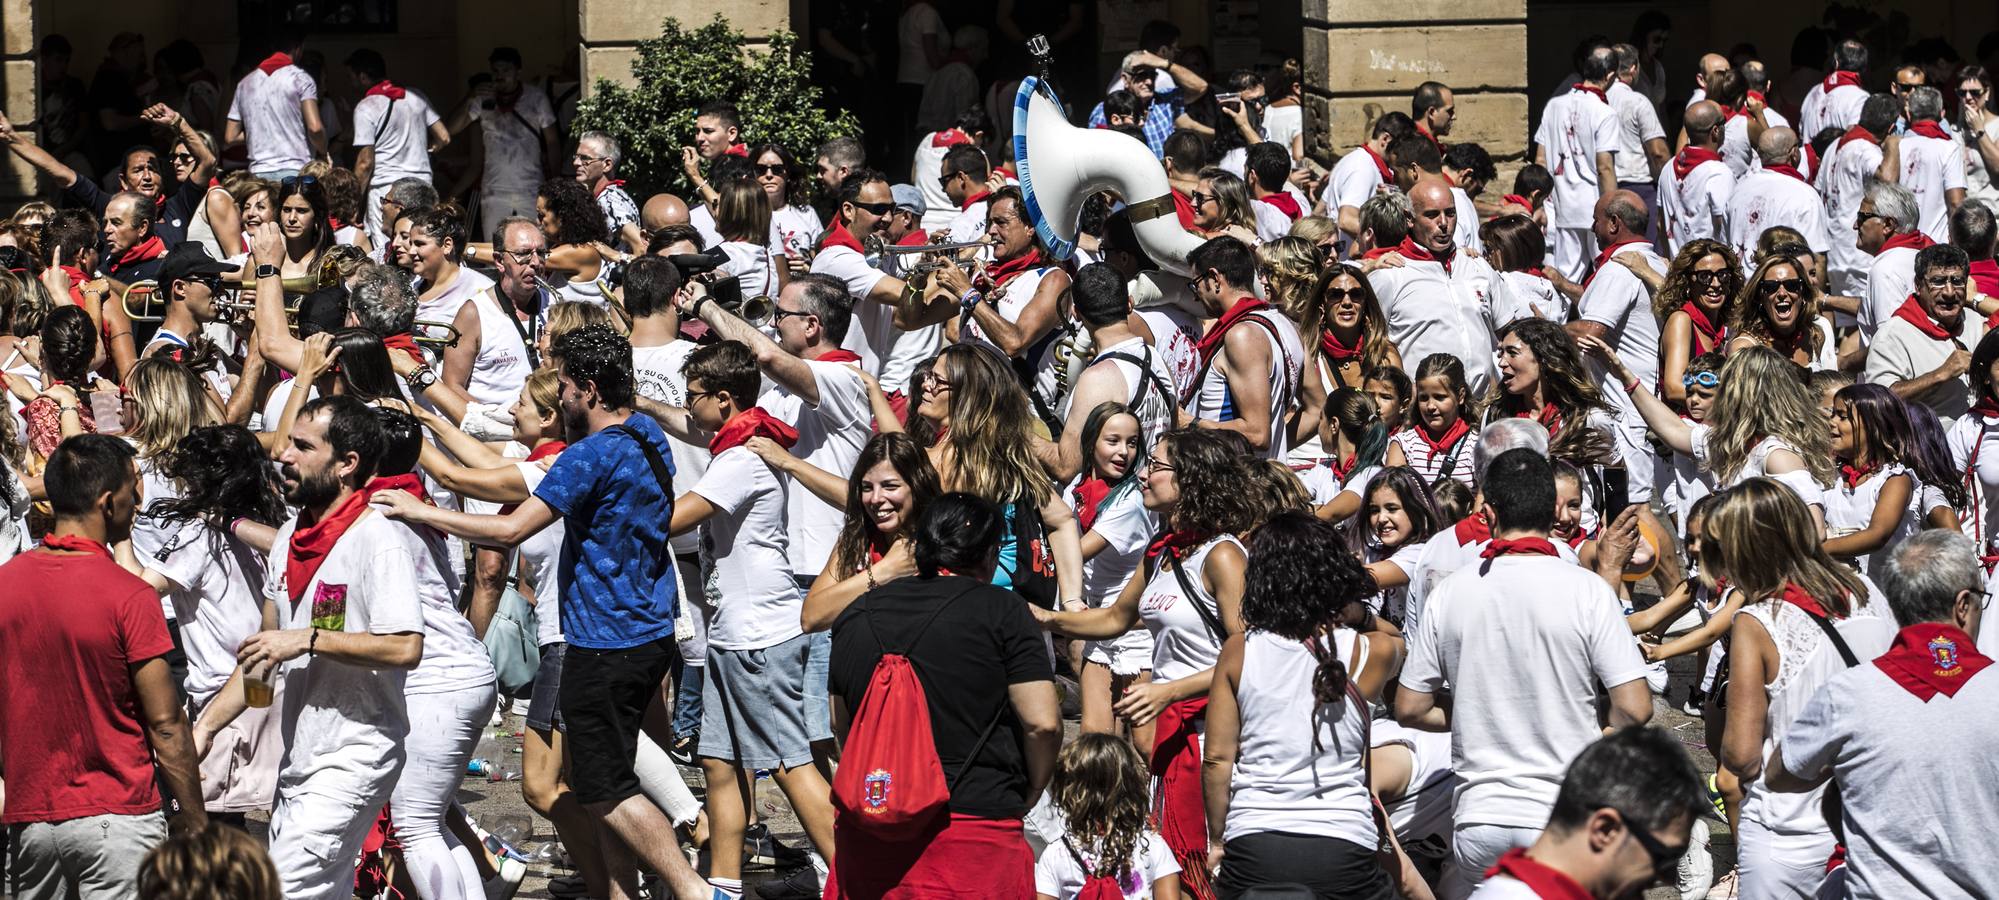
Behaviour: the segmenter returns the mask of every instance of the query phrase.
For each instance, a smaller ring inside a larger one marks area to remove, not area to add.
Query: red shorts
[[[953,813],[935,829],[908,841],[884,842],[840,822],[836,823],[835,849],[824,896],[826,900],[1019,900],[1035,895],[1033,854],[1023,835],[1022,820],[980,818]],[[859,864],[843,870],[841,860],[854,860]]]

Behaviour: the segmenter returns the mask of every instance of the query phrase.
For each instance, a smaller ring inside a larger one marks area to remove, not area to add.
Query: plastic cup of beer
[[[274,693],[270,678],[272,664],[267,664],[259,669],[245,669],[243,675],[243,685],[247,706],[251,708],[266,708],[271,706],[274,700]]]

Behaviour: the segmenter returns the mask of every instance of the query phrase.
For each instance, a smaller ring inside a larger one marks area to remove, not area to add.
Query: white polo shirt
[[[1901,172],[1900,183],[1917,197],[1920,212],[1919,229],[1933,241],[1949,242],[1947,191],[1966,189],[1966,176],[1963,145],[1958,142],[1927,137],[1910,131],[1903,134],[1900,149]]]
[[[1692,167],[1682,177],[1676,160],[1661,170],[1656,197],[1665,223],[1667,247],[1676,256],[1681,247],[1697,239],[1722,239],[1725,235],[1717,233],[1714,223],[1717,218],[1725,221],[1734,195],[1735,177],[1724,161],[1705,160]]]
[[[1598,576],[1566,561],[1543,556],[1506,555],[1466,566],[1431,589],[1422,617],[1411,631],[1410,654],[1399,679],[1403,688],[1432,693],[1451,690],[1453,768],[1464,781],[1456,792],[1454,823],[1538,829],[1544,827],[1567,766],[1583,749],[1602,736],[1596,703],[1603,690],[1646,678],[1646,666],[1615,595]]]
[[[1728,241],[1743,262],[1746,272],[1754,269],[1748,261],[1753,257],[1759,237],[1768,228],[1781,225],[1796,229],[1804,236],[1807,244],[1815,252],[1827,252],[1830,248],[1824,204],[1817,191],[1806,181],[1766,169],[1760,169],[1739,177],[1735,185],[1728,217]]]
[[[252,172],[264,172],[300,169],[311,160],[311,150],[307,138],[301,104],[318,100],[316,84],[310,76],[295,65],[286,65],[267,75],[261,68],[253,68],[238,84],[228,115],[229,120],[241,123],[244,127]]]
[[[1882,163],[1883,153],[1878,144],[1865,140],[1846,141],[1842,138],[1829,148],[1815,179],[1815,187],[1823,198],[1830,248],[1827,265],[1831,288],[1839,295],[1863,297],[1873,257],[1857,247],[1857,233],[1854,225],[1860,204],[1864,200],[1865,184]]]
[[[1915,290],[1914,261],[1920,250],[1909,247],[1894,247],[1883,250],[1871,258],[1871,264],[1868,268],[1867,292],[1860,310],[1859,324],[1864,334],[1871,340],[1874,335],[1892,316],[1894,312]]]
[[[1618,129],[1614,166],[1615,176],[1620,183],[1651,183],[1655,182],[1644,147],[1649,140],[1665,140],[1665,135],[1656,109],[1648,99],[1619,80],[1608,88],[1607,95],[1616,114]]]
[[[1839,85],[1827,91],[1824,81],[1812,88],[1800,105],[1799,134],[1802,140],[1809,142],[1820,132],[1829,127],[1843,131],[1857,125],[1868,91],[1856,85]]]
[[[1404,266],[1378,268],[1367,276],[1387,319],[1390,339],[1399,350],[1411,376],[1421,360],[1436,352],[1457,357],[1463,362],[1473,397],[1483,395],[1495,372],[1492,354],[1495,346],[1488,299],[1493,271],[1483,260],[1460,250],[1448,273],[1440,262],[1405,259]]]
[[[1381,166],[1376,163],[1377,157],[1364,145],[1345,154],[1334,166],[1322,195],[1326,216],[1336,218],[1341,207],[1352,207],[1357,209],[1389,182],[1381,176]]]
[[[355,147],[373,146],[375,151],[370,185],[388,185],[403,177],[431,178],[430,156],[428,151],[429,127],[441,119],[422,94],[414,90],[405,90],[403,97],[392,102],[386,95],[376,94],[364,96],[354,109],[353,143]]]
[[[1545,148],[1546,165],[1554,179],[1554,188],[1548,203],[1550,227],[1581,229],[1590,227],[1594,206],[1600,195],[1596,157],[1597,152],[1616,152],[1619,140],[1617,115],[1607,100],[1590,91],[1576,88],[1549,101],[1534,139],[1536,145]]]

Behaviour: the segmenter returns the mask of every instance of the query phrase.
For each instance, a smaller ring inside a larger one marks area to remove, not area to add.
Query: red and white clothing
[[[1498,272],[1490,282],[1490,294],[1491,322],[1500,327],[1520,318],[1530,316],[1546,319],[1561,324],[1570,320],[1571,303],[1538,268],[1531,271],[1516,271]]]
[[[1336,467],[1332,459],[1320,459],[1317,463],[1297,473],[1313,505],[1321,506],[1332,501],[1342,494],[1352,494],[1360,498],[1364,507],[1365,498],[1362,494],[1366,487],[1380,470],[1379,466],[1358,467],[1357,461],[1349,460],[1346,468]]]
[[[1823,195],[1830,245],[1827,263],[1830,286],[1836,295],[1866,298],[1869,273],[1875,259],[1858,248],[1854,223],[1865,192],[1865,185],[1884,159],[1882,149],[1869,133],[1849,131],[1847,135],[1835,141],[1828,150],[1815,181],[1816,189]]]
[[[1798,132],[1801,140],[1809,142],[1826,128],[1849,129],[1858,124],[1863,105],[1868,96],[1866,89],[1860,85],[1860,77],[1857,73],[1835,71],[1810,90],[1800,103]]]
[[[1969,509],[1961,511],[1960,521],[1963,532],[1974,541],[1981,556],[1999,556],[1995,539],[1999,537],[1999,410],[1976,408],[1949,426],[1946,432],[1946,444],[1951,454],[1955,472],[1961,477],[1969,492]]]
[[[863,368],[877,375],[885,392],[908,391],[916,365],[939,351],[943,342],[943,325],[933,325],[912,331],[905,331],[894,326],[894,308],[867,300],[874,287],[886,274],[870,265],[857,247],[829,242],[812,259],[811,272],[840,278],[855,301],[854,318],[841,348],[859,354]]]
[[[1491,541],[1489,529],[1483,520],[1475,514],[1432,536],[1424,545],[1409,576],[1407,607],[1403,629],[1406,634],[1413,634],[1418,625],[1430,590],[1466,566],[1478,563],[1485,548]],[[1575,551],[1562,542],[1554,543],[1559,558],[1572,563],[1578,563]]]
[[[1470,487],[1473,480],[1472,450],[1476,443],[1476,435],[1469,422],[1461,419],[1462,428],[1454,428],[1439,436],[1432,436],[1418,424],[1392,434],[1391,439],[1402,448],[1407,464],[1426,483],[1434,484],[1439,478],[1448,476]]]
[[[806,360],[815,380],[818,397],[816,405],[775,383],[760,396],[756,404],[799,432],[797,442],[789,448],[794,455],[828,472],[851,472],[862,448],[871,435],[874,423],[868,392],[855,363]],[[824,570],[845,519],[844,511],[797,485],[787,485],[783,522],[788,526],[790,571],[799,575],[815,575]]]
[[[1825,492],[1825,521],[1828,538],[1839,537],[1865,530],[1871,523],[1882,492],[1890,480],[1900,478],[1908,481],[1911,491],[1907,505],[1886,542],[1876,551],[1852,560],[1862,575],[1875,576],[1896,545],[1922,528],[1924,487],[1914,473],[1901,463],[1891,463],[1884,466],[1874,467],[1864,473],[1842,471],[1842,479]]]
[[[946,227],[949,242],[957,243],[979,241],[985,239],[989,204],[989,192],[981,190],[959,208]]]
[[[1080,477],[1064,487],[1064,495],[1078,514],[1079,529],[1086,533],[1093,532],[1106,541],[1106,548],[1083,563],[1083,598],[1093,609],[1112,605],[1142,562],[1144,552],[1157,527],[1157,517],[1144,507],[1142,494],[1133,483],[1110,487],[1107,494],[1097,501],[1093,512],[1086,512],[1084,505],[1088,491],[1080,491]],[[1085,658],[1110,668],[1115,675],[1134,675],[1151,667],[1154,648],[1151,633],[1143,627],[1134,627],[1122,636],[1108,640],[1093,640],[1086,643]]]
[[[471,104],[468,111],[471,118],[479,122],[484,158],[480,188],[480,215],[488,229],[508,215],[535,216],[535,196],[542,177],[543,148],[541,132],[557,122],[546,93],[534,86],[522,85],[516,98],[509,105],[496,98],[494,109],[488,110],[480,103]]]
[[[802,258],[811,254],[823,236],[826,228],[811,206],[789,205],[772,212],[767,246],[773,257],[794,256]]]
[[[753,650],[776,646],[802,634],[799,613],[803,599],[792,573],[816,572],[825,567],[823,559],[816,570],[795,569],[789,562],[786,510],[789,494],[806,493],[803,488],[791,486],[745,446],[734,446],[714,456],[704,477],[689,490],[712,504],[716,512],[701,524],[703,583],[709,596],[718,600],[707,636],[710,649]]]
[[[532,371],[528,361],[528,349],[522,333],[523,327],[503,305],[496,290],[489,289],[475,294],[469,301],[479,315],[481,338],[477,354],[474,359],[467,390],[477,403],[505,407],[513,403]]]
[[[1618,255],[1636,252],[1645,258],[1651,269],[1663,277],[1670,264],[1644,240],[1634,240],[1603,250],[1597,271],[1587,280],[1578,304],[1581,320],[1607,327],[1607,341],[1647,391],[1656,391],[1660,370],[1660,320],[1653,314],[1651,292],[1633,271],[1611,260]],[[1623,385],[1605,367],[1599,374],[1599,390],[1618,410],[1618,424],[1613,433],[1618,445],[1618,454],[1632,471],[1642,475],[1631,480],[1629,497],[1634,502],[1648,502],[1652,494],[1652,480],[1642,474],[1651,472],[1654,454],[1646,435],[1647,427]]]
[[[1392,550],[1369,540],[1363,560],[1369,565],[1385,562],[1402,571],[1405,577],[1413,574],[1426,542],[1422,540],[1411,540]],[[1366,601],[1372,611],[1399,625],[1406,619],[1408,589],[1405,585],[1382,589]]]
[[[954,127],[927,134],[916,144],[911,174],[914,184],[920,191],[925,203],[925,212],[920,221],[921,228],[933,234],[947,234],[952,220],[958,215],[959,209],[944,192],[939,182],[943,157],[955,145],[972,143],[971,138],[957,128]]]
[[[1735,189],[1735,175],[1717,154],[1697,148],[1683,149],[1659,174],[1657,199],[1665,224],[1668,253],[1676,256],[1680,248],[1694,240],[1703,238],[1723,239],[1725,233],[1717,230],[1715,221],[1726,220]]]
[[[306,134],[302,104],[318,101],[317,86],[311,76],[292,63],[289,56],[276,54],[251,71],[238,83],[227,117],[244,127],[251,171],[261,176],[294,174],[311,160],[312,153]]]
[[[1867,292],[1861,308],[1858,323],[1864,334],[1871,340],[1874,334],[1893,317],[1895,312],[1915,290],[1914,261],[1921,249],[1933,242],[1918,230],[1906,233],[1890,236],[1882,248],[1872,259],[1867,278]]]
[[[1720,148],[1721,155],[1738,179],[1750,172],[1763,168],[1761,160],[1750,141],[1748,135],[1749,118],[1747,113],[1738,110],[1725,121],[1723,142]],[[1789,122],[1782,114],[1773,109],[1765,108],[1764,115],[1767,128],[1789,127]],[[1801,171],[1806,167],[1807,161],[1801,158],[1800,165]]]
[[[1482,221],[1475,203],[1469,194],[1461,188],[1454,186],[1450,188],[1454,199],[1457,218],[1453,238],[1454,246],[1478,254],[1483,254],[1483,244],[1478,232]]]
[[[1750,261],[1754,255],[1758,239],[1767,228],[1783,225],[1799,231],[1813,252],[1824,253],[1830,249],[1824,201],[1812,185],[1795,171],[1762,168],[1737,177],[1727,219],[1727,242],[1735,249],[1747,272],[1754,268]]]
[[[1263,308],[1244,317],[1259,319],[1269,327],[1244,321],[1234,327],[1252,329],[1265,337],[1270,359],[1268,374],[1269,434],[1265,459],[1285,459],[1289,451],[1289,428],[1287,417],[1298,389],[1304,354],[1295,324],[1275,308]],[[1231,421],[1240,417],[1236,399],[1219,361],[1226,349],[1216,348],[1214,364],[1207,365],[1195,389],[1189,408],[1194,417],[1219,422]]]
[[[700,346],[691,340],[677,339],[666,345],[633,346],[633,363],[636,394],[672,406],[686,407],[686,386],[682,370],[687,357]],[[699,483],[712,455],[705,444],[689,444],[668,433],[667,440],[676,479],[685,484]],[[676,556],[696,553],[699,548],[699,533],[692,531],[670,538],[670,546]]]
[[[1961,316],[1961,324],[1954,335],[1935,337],[1900,313],[1892,314],[1876,331],[1869,344],[1864,381],[1885,386],[1927,374],[1941,367],[1955,350],[1976,348],[1985,331],[1985,320],[1974,311],[1966,309]],[[1939,416],[1946,427],[1970,409],[1969,382],[1966,375],[1961,374],[1907,400],[1927,406]],[[1932,329],[1942,330],[1923,313],[1911,294],[1899,309],[1914,309],[1913,315]]]
[[[1022,351],[1021,357],[1030,364],[1034,375],[1027,389],[1053,408],[1061,402],[1056,373],[1058,364],[1071,366],[1071,375],[1075,374],[1074,365],[1082,360],[1054,352],[1056,342],[1063,339],[1063,324],[1059,320],[1042,338]],[[1002,318],[1016,324],[1038,292],[1044,278],[1060,268],[1044,258],[1040,264],[1020,271],[1011,277],[1001,277],[996,287],[985,299]],[[970,338],[992,344],[992,340],[972,315],[961,315],[961,341]],[[1070,331],[1068,337],[1088,339],[1078,331]]]
[[[1919,206],[1919,229],[1932,240],[1940,243],[1949,241],[1947,191],[1966,189],[1965,146],[1960,142],[1952,139],[1932,122],[1916,123],[1903,134],[1900,149],[1900,184],[1914,194]],[[1925,126],[1937,136],[1926,135],[1921,131]]]
[[[1347,153],[1335,164],[1320,198],[1327,217],[1337,218],[1340,208],[1353,206],[1356,210],[1385,186],[1393,187],[1394,179],[1385,159],[1365,144]]]
[[[1140,621],[1153,637],[1155,649],[1152,666],[1155,681],[1173,681],[1213,667],[1218,657],[1221,641],[1208,626],[1204,617],[1193,605],[1198,603],[1218,621],[1222,621],[1217,600],[1205,585],[1204,566],[1216,546],[1229,543],[1241,551],[1242,544],[1234,535],[1222,535],[1185,551],[1180,557],[1187,583],[1195,593],[1191,598],[1182,590],[1179,577],[1162,564],[1157,567],[1144,587],[1139,604]]]
[[[1404,266],[1378,268],[1367,276],[1387,320],[1390,340],[1398,349],[1411,376],[1421,360],[1436,352],[1457,357],[1463,362],[1472,396],[1483,396],[1495,372],[1491,349],[1496,345],[1489,298],[1493,269],[1481,259],[1459,251],[1447,270],[1443,262],[1420,258],[1414,244],[1407,241],[1395,250],[1405,258]]]
[[[421,92],[400,88],[385,81],[367,92],[354,108],[352,142],[355,147],[373,147],[374,155],[365,213],[370,238],[379,243],[383,235],[379,200],[396,180],[410,176],[429,182],[432,174],[428,147],[430,127],[441,119]]]
[[[1987,672],[1990,659],[1973,648],[1971,636],[1947,625],[1929,622],[1901,630],[1888,654],[1834,675],[1807,702],[1780,738],[1786,770],[1811,776],[1828,770],[1840,785],[1847,854],[1843,872],[1845,896],[1870,900],[1894,898],[1968,898],[1984,894],[1999,881],[1999,861],[1989,851],[1991,824],[1999,821],[1999,793],[1990,788],[1999,774],[1999,756],[1986,752],[1970,752],[1946,765],[1938,765],[1939,753],[1952,748],[1990,748],[1999,737],[1999,674]]]
[[[1170,383],[1182,398],[1190,393],[1200,372],[1201,361],[1195,345],[1201,336],[1203,322],[1207,317],[1204,312],[1191,311],[1184,305],[1162,303],[1133,310],[1134,314],[1144,321],[1151,334],[1153,349],[1160,353],[1171,376]]]
[[[1104,365],[1113,366],[1122,380],[1121,400],[1139,421],[1144,447],[1153,446],[1163,432],[1174,428],[1179,396],[1165,355],[1147,344],[1143,338],[1133,337],[1097,351],[1083,369]],[[1073,415],[1087,416],[1091,410],[1074,411],[1072,392],[1063,396],[1057,412],[1066,421]]]
[[[1280,206],[1262,199],[1255,199],[1251,204],[1256,234],[1260,242],[1269,242],[1288,235],[1295,219]],[[1278,198],[1290,199],[1290,194],[1278,194]]]
[[[1600,153],[1616,153],[1619,138],[1617,117],[1604,92],[1580,85],[1548,101],[1533,142],[1544,151],[1547,167],[1555,182],[1547,204],[1550,235],[1550,264],[1574,282],[1582,279],[1588,256],[1575,232],[1588,233],[1594,207],[1601,193],[1596,157]],[[1560,240],[1553,232],[1558,229],[1567,232]]]

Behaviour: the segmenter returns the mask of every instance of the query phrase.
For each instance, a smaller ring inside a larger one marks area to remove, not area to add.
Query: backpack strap
[[[1860,661],[1834,625],[1829,617],[1820,616],[1800,607],[1800,611],[1804,612],[1822,630],[1838,652],[1847,668],[1857,667]]]
[[[1169,406],[1177,406],[1175,399],[1176,393],[1150,368],[1149,359],[1143,359],[1126,352],[1119,351],[1104,354],[1098,357],[1098,362],[1106,359],[1132,363],[1140,373],[1140,383],[1127,405],[1134,416],[1138,413],[1149,388],[1158,391],[1167,401]],[[1151,352],[1149,347],[1146,352],[1149,358]]]
[[[1213,637],[1219,642],[1225,641],[1227,637],[1226,630],[1218,616],[1218,610],[1211,610],[1201,600],[1185,570],[1182,559],[1174,557],[1172,567],[1177,581],[1183,593],[1200,616]]]
[[[393,108],[396,102],[395,98],[385,96],[388,105],[383,114],[382,119],[371,141],[371,146],[379,144],[380,139],[385,132],[390,123],[390,117],[393,112]]]
[[[1224,347],[1217,350],[1215,354],[1202,363],[1193,381],[1192,394],[1188,399],[1189,403],[1197,402],[1201,390],[1201,386],[1216,360],[1220,359],[1225,351]],[[1280,357],[1282,353],[1282,339],[1273,324],[1263,316],[1252,313],[1232,324],[1231,328],[1241,324],[1253,322],[1265,329],[1273,341],[1278,343]],[[1280,360],[1273,358],[1273,370],[1282,371]]]
[[[671,476],[661,455],[638,431],[628,424],[621,423],[608,429],[624,434],[636,442],[642,451],[666,499],[670,502],[674,499]]]

